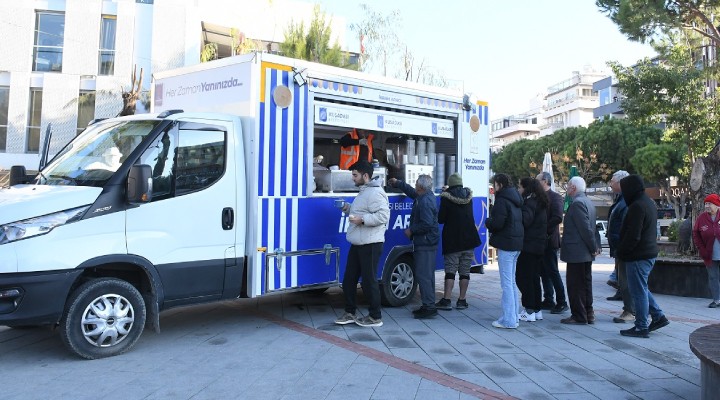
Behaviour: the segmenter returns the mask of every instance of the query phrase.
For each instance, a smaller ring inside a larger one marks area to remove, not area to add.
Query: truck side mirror
[[[127,180],[127,201],[132,204],[147,203],[151,201],[152,197],[152,170],[150,166],[145,164],[140,165],[133,165],[130,170]]]
[[[25,167],[20,165],[11,166],[10,172],[9,185],[12,186],[19,184],[24,184],[29,182]]]

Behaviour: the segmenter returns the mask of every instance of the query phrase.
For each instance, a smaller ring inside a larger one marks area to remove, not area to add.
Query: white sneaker
[[[538,320],[543,320],[543,318],[542,311],[538,311],[536,312],[535,313],[535,319]]]
[[[524,309],[519,315],[519,320],[529,322],[534,322],[536,321],[536,317],[535,313],[532,313],[528,314]]]

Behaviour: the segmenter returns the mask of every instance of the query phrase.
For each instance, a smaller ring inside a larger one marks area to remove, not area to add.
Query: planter
[[[708,277],[705,265],[701,260],[676,259],[664,257],[665,258],[657,258],[648,280],[648,286],[650,291],[654,293],[689,297],[712,298],[708,285]]]

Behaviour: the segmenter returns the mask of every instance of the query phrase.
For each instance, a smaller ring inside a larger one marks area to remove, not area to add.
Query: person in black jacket
[[[666,326],[669,322],[648,288],[648,278],[658,254],[657,239],[657,205],[644,193],[644,184],[642,178],[637,175],[629,175],[620,181],[622,195],[627,205],[627,211],[620,230],[620,241],[615,253],[617,258],[624,261],[629,292],[635,307],[635,326],[629,329],[619,331],[624,336],[648,338],[650,332]],[[648,315],[652,316],[652,322],[648,323]]]
[[[522,218],[524,229],[523,247],[517,262],[516,281],[521,294],[521,303],[525,309],[518,315],[521,321],[533,322],[543,319],[541,308],[542,300],[540,272],[543,266],[543,257],[546,245],[547,229],[547,209],[549,202],[546,192],[535,178],[521,178],[519,191],[524,201],[522,208]]]
[[[472,196],[472,190],[463,186],[462,178],[458,173],[454,173],[448,177],[448,186],[440,195],[440,205],[438,217],[438,222],[444,225],[442,231],[442,253],[444,257],[445,278],[444,285],[444,296],[436,304],[437,308],[443,310],[451,310],[451,294],[454,286],[456,273],[459,273],[459,297],[456,303],[456,309],[464,309],[468,308],[466,296],[470,278],[470,269],[474,256],[474,249],[481,244],[473,213]]]
[[[498,250],[498,263],[502,293],[501,305],[503,313],[500,318],[491,324],[497,328],[513,329],[518,327],[518,312],[519,304],[515,278],[517,260],[523,245],[524,229],[522,223],[522,215],[521,211],[522,199],[517,189],[513,187],[509,176],[505,174],[496,174],[492,179],[495,192],[495,202],[486,221],[486,226],[490,234],[489,244]]]
[[[552,175],[547,172],[542,172],[535,177],[540,183],[547,195],[549,200],[549,205],[547,209],[547,241],[545,251],[543,257],[543,268],[541,271],[541,278],[543,289],[544,300],[542,304],[542,309],[549,310],[553,314],[560,314],[566,312],[569,308],[566,300],[565,287],[559,272],[558,265],[558,250],[560,247],[560,237],[559,226],[563,220],[563,199],[561,195],[551,189],[552,182]]]
[[[436,252],[440,237],[439,233],[437,203],[436,198],[432,190],[432,178],[428,175],[419,175],[414,188],[404,182],[392,178],[387,181],[391,186],[400,188],[407,196],[414,200],[411,213],[409,226],[405,231],[406,236],[413,241],[413,254],[415,265],[415,277],[417,278],[421,296],[422,306],[412,312],[416,319],[430,318],[438,314],[435,304],[435,281],[434,277]]]

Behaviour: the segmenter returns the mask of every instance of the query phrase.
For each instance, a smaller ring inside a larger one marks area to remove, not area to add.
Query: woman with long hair
[[[495,202],[485,223],[490,235],[489,244],[498,250],[498,262],[502,294],[501,303],[503,312],[500,318],[491,324],[497,328],[513,329],[518,327],[518,311],[519,305],[515,279],[516,267],[517,260],[523,245],[523,232],[521,208],[522,204],[522,199],[517,189],[513,186],[509,176],[505,174],[497,174],[491,179],[495,192]]]
[[[543,258],[547,236],[547,211],[549,200],[545,191],[536,179],[527,177],[520,180],[519,192],[523,198],[522,213],[522,219],[524,230],[523,246],[517,262],[516,281],[521,294],[521,303],[524,308],[518,316],[521,321],[533,322],[543,319],[542,312],[542,293],[540,276],[543,265]]]

